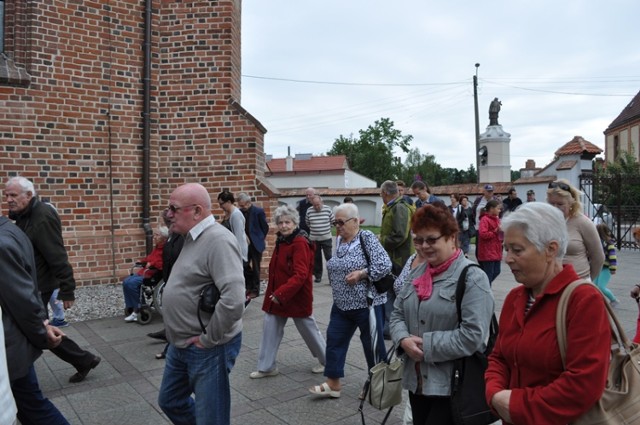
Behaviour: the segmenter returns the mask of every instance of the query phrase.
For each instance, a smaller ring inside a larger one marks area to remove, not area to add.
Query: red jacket
[[[139,261],[141,263],[145,263],[144,268],[140,268],[136,274],[143,276],[147,270],[152,269],[162,271],[163,265],[163,249],[166,242],[161,242],[155,246],[153,250],[150,254]],[[145,277],[150,277],[147,274]]]
[[[477,257],[478,261],[502,261],[502,239],[500,227],[500,217],[490,214],[484,214],[480,220],[478,231],[478,244]]]
[[[524,313],[529,291],[522,285],[512,289],[506,298],[500,315],[499,332],[495,347],[489,358],[489,365],[485,375],[486,383],[486,397],[488,404],[497,392],[504,389],[512,389],[509,407],[512,423],[537,425],[570,423],[591,407],[602,396],[607,376],[610,353],[610,327],[602,296],[596,287],[583,285],[576,288],[571,297],[567,311],[567,333],[566,372],[562,366],[555,328],[557,306],[562,292],[566,286],[579,278],[572,266],[566,264],[560,273],[551,280],[541,295],[537,297],[526,317]]]
[[[312,279],[315,248],[297,228],[293,234],[285,238],[279,237],[269,265],[269,278],[262,309],[268,313],[285,317],[308,317],[312,315],[313,292],[313,284]],[[270,299],[272,294],[279,300],[280,304],[275,303]]]

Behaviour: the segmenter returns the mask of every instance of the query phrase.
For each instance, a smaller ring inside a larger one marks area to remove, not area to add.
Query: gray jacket
[[[36,269],[32,245],[26,235],[5,217],[0,217],[0,305],[2,309],[2,323],[4,330],[7,364],[10,381],[26,376],[32,364],[40,355],[42,349],[47,348],[47,333],[43,322],[46,317],[40,295],[36,286]]]
[[[461,307],[462,323],[458,329],[455,295],[458,278],[463,268],[472,262],[461,255],[448,269],[434,279],[432,296],[427,300],[419,302],[414,285],[410,282],[417,276],[412,272],[408,277],[409,283],[403,286],[396,299],[390,321],[390,332],[394,343],[398,345],[401,340],[412,335],[421,336],[423,341],[424,358],[420,365],[422,380],[422,394],[430,396],[450,396],[453,360],[467,356],[478,350],[484,350],[489,333],[491,317],[494,311],[494,300],[486,274],[479,267],[471,267],[467,273],[467,284]],[[414,361],[404,354],[400,347],[397,353],[404,358],[403,388],[415,393],[417,389],[417,379]]]

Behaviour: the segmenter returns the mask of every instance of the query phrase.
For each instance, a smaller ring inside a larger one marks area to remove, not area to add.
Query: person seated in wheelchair
[[[140,309],[141,291],[141,287],[145,279],[149,279],[159,281],[162,275],[163,261],[162,255],[164,246],[167,240],[169,232],[167,226],[159,226],[153,235],[154,249],[149,255],[138,261],[132,270],[131,274],[123,280],[123,289],[126,312],[125,322],[134,322],[138,321],[138,314]]]

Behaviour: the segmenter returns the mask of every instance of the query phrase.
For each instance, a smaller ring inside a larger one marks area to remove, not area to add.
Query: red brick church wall
[[[26,7],[18,7],[19,0],[7,0],[9,42],[5,50],[16,66],[30,75],[27,84],[8,81],[0,84],[0,172],[3,182],[12,175],[20,174],[34,181],[39,195],[50,199],[61,215],[65,240],[79,285],[90,285],[112,282],[123,277],[134,259],[145,255],[145,235],[142,227],[143,83],[144,1],[121,0],[99,1],[30,1]],[[186,182],[201,182],[210,192],[217,218],[222,213],[216,202],[217,194],[225,187],[236,193],[244,191],[256,198],[256,204],[263,206],[269,217],[277,202],[264,182],[263,126],[241,107],[240,24],[241,1],[157,1],[153,1],[150,134],[150,219],[154,228],[173,188]]]

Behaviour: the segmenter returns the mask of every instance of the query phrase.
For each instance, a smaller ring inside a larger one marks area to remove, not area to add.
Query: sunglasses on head
[[[335,220],[331,222],[331,225],[335,227],[336,226],[343,226],[348,222],[355,219],[355,217],[353,217],[346,220]]]
[[[560,189],[567,192],[571,192],[571,189],[569,185],[565,183],[561,182],[554,181],[554,182],[549,183],[548,188],[551,189],[559,188]]]

